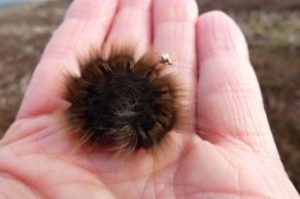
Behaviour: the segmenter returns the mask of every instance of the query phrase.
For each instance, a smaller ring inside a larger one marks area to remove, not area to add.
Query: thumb
[[[213,11],[199,17],[197,24],[199,71],[198,92],[198,108],[197,112],[198,116],[199,131],[199,135],[205,139],[217,144],[223,144],[229,141],[240,141],[244,143],[256,152],[269,158],[279,158],[275,143],[271,132],[264,108],[261,94],[257,79],[248,57],[248,48],[244,37],[241,31],[232,19],[223,13],[218,11]]]

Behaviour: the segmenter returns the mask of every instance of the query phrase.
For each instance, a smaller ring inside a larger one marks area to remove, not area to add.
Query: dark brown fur
[[[88,63],[81,66],[81,77],[68,76],[64,97],[71,105],[65,112],[67,123],[71,129],[76,130],[82,141],[90,144],[106,146],[111,150],[119,152],[126,151],[135,151],[139,149],[150,149],[159,145],[170,130],[178,123],[180,112],[178,102],[179,85],[173,73],[162,75],[168,66],[160,62],[158,55],[152,52],[148,52],[139,60],[135,62],[134,58],[134,53],[132,49],[129,48],[125,49],[114,49],[107,60],[98,57]]]

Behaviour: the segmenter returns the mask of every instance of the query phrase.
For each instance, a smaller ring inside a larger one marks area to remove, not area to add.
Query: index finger
[[[32,79],[27,90],[17,117],[17,119],[49,113],[63,108],[66,105],[59,95],[61,87],[64,83],[64,77],[66,73],[79,73],[79,67],[78,60],[86,57],[91,53],[91,49],[100,49],[102,45],[117,8],[118,0],[75,0],[70,7],[63,22],[55,32],[53,36],[50,40],[37,67],[34,72]]]

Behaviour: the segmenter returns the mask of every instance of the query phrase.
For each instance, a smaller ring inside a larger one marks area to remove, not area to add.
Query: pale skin
[[[249,60],[247,46],[243,35],[232,19],[223,13],[215,11],[198,16],[195,0],[119,0],[75,0],[70,7],[62,24],[54,34],[48,45],[36,69],[15,122],[11,126],[0,143],[0,198],[90,198],[190,198],[230,199],[241,198],[286,198],[290,199],[299,198],[283,167],[274,142],[265,113],[261,95],[256,78]],[[170,145],[161,158],[155,158],[144,151],[140,151],[130,160],[116,160],[104,152],[91,152],[83,147],[78,148],[69,135],[61,130],[57,113],[68,107],[59,95],[61,86],[64,82],[65,72],[78,73],[78,60],[85,58],[92,47],[98,47],[107,50],[114,43],[123,43],[135,41],[138,54],[142,54],[151,47],[159,53],[169,53],[174,62],[174,66],[186,84],[189,93],[187,103],[196,113],[190,115],[189,119],[198,128],[185,132],[170,131]]]

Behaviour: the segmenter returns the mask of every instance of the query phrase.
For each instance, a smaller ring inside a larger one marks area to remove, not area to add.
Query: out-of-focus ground
[[[300,0],[254,0],[250,1],[230,0],[225,1],[215,0],[202,0],[199,4],[201,12],[212,9],[223,9],[233,17],[243,29],[249,42],[252,61],[260,82],[265,101],[266,108],[277,145],[284,163],[289,175],[296,187],[300,192],[300,22]],[[0,10],[0,137],[12,122],[19,106],[26,87],[30,79],[32,72],[40,57],[43,49],[51,34],[61,20],[70,0],[51,0],[51,2]]]

